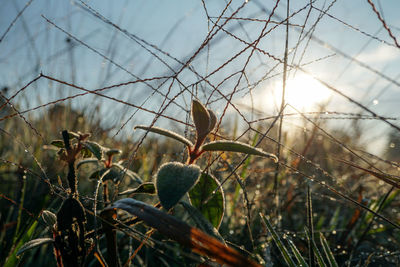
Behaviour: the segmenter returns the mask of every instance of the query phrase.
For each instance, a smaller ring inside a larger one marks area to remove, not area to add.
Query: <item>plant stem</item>
[[[75,170],[75,156],[73,150],[71,146],[69,135],[67,130],[63,130],[62,133],[63,138],[65,146],[67,153],[68,173],[67,177],[69,186],[71,190],[72,195],[76,195],[78,194],[77,187],[77,182]]]

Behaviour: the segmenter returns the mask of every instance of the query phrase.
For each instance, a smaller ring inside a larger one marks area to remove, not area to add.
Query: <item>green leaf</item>
[[[292,267],[296,266],[295,262],[292,259],[287,249],[281,240],[276,232],[273,228],[267,217],[260,213],[260,215],[263,220],[264,224],[270,233],[274,241],[282,255],[287,265]]]
[[[129,189],[120,193],[119,194],[119,195],[136,194],[155,194],[156,192],[156,191],[155,187],[153,183],[144,183],[133,189]]]
[[[277,158],[274,154],[268,153],[258,148],[250,146],[250,145],[244,143],[233,141],[223,141],[219,140],[221,141],[216,141],[210,142],[202,146],[202,150],[205,151],[226,151],[244,153],[250,155],[254,155],[271,158],[272,159],[276,162],[278,162]]]
[[[21,246],[16,255],[18,256],[19,255],[23,253],[27,250],[34,248],[41,245],[49,243],[53,243],[55,241],[51,238],[39,238],[30,241]]]
[[[42,213],[42,218],[46,225],[53,228],[53,227],[57,220],[57,218],[55,214],[47,210],[44,210]]]
[[[177,204],[182,197],[196,184],[199,178],[200,174],[200,168],[196,165],[185,165],[181,163],[177,162],[171,162],[162,165],[159,169],[157,175],[156,187],[159,198],[162,205],[166,210],[168,210]]]
[[[121,150],[117,149],[107,149],[105,152],[105,154],[109,157],[117,154],[121,154],[122,152]]]
[[[6,261],[3,266],[4,267],[12,267],[17,266],[18,259],[17,258],[17,254],[18,250],[22,247],[24,243],[31,239],[33,235],[38,224],[38,221],[34,221],[32,224],[28,224],[27,227],[29,227],[27,231],[21,232],[22,236],[16,240],[15,247],[14,251],[7,257]]]
[[[102,181],[111,180],[115,183],[121,180],[123,173],[121,173],[121,171],[110,168],[104,168],[94,172],[90,175],[89,179],[93,179],[98,180],[102,178]]]
[[[81,151],[81,154],[83,158],[89,158],[93,156],[91,155],[93,155],[91,151],[85,147],[83,147]]]
[[[310,241],[311,245],[319,265],[322,267],[327,267],[326,263],[325,263],[321,254],[317,246],[311,236],[306,227],[305,230],[306,236],[308,241]]]
[[[117,163],[112,164],[112,167],[115,167],[119,169],[126,175],[132,179],[136,182],[140,184],[144,183],[143,182],[141,178],[137,173],[132,171],[121,165]]]
[[[146,130],[150,132],[156,133],[164,136],[172,138],[184,144],[189,147],[192,147],[193,145],[191,141],[180,135],[176,133],[162,128],[156,127],[150,127],[139,125],[140,126],[136,126],[135,129],[141,129]]]
[[[180,203],[185,209],[189,214],[199,228],[206,233],[212,236],[213,236],[223,242],[225,242],[222,237],[219,233],[217,229],[210,223],[210,221],[205,218],[200,211],[193,206],[188,203],[181,201]]]
[[[108,169],[109,168],[104,168],[97,170],[92,173],[91,174],[90,176],[89,174],[89,179],[94,180],[99,180],[102,176]],[[104,176],[103,179],[105,178]]]
[[[77,169],[81,166],[85,164],[92,163],[98,163],[99,161],[98,159],[90,158],[89,159],[85,159],[78,162],[76,166]]]
[[[102,159],[102,148],[98,143],[90,141],[85,141],[87,142],[82,143],[82,145],[92,152],[95,157],[100,160]]]
[[[89,177],[89,179],[94,180],[98,180],[102,177],[102,181],[111,180],[115,183],[122,181],[122,179],[126,176],[130,177],[138,183],[141,184],[143,183],[139,176],[135,173],[125,168],[121,169],[118,167],[117,169],[115,165],[112,165],[111,168],[104,168],[94,171]]]
[[[323,247],[323,249],[325,253],[325,255],[328,260],[330,266],[333,267],[338,267],[338,265],[331,250],[330,251],[329,245],[327,241],[323,235],[324,234],[320,233],[320,241]]]
[[[196,128],[197,135],[197,139],[200,140],[204,140],[204,139],[210,131],[209,132],[210,124],[210,115],[208,111],[199,101],[193,99],[192,104],[192,110],[191,108],[192,118]]]
[[[51,140],[51,145],[52,145],[59,148],[64,148],[64,142],[61,140],[53,140],[52,142]]]
[[[300,253],[295,245],[292,240],[288,239],[288,243],[291,248],[292,251],[294,255],[299,263],[299,266],[304,267],[308,267],[308,265],[305,260]]]
[[[210,120],[208,132],[211,132],[215,127],[217,121],[217,117],[216,116],[212,110],[208,109],[209,114],[210,116]]]
[[[225,204],[224,201],[224,195],[223,190],[219,182],[215,177],[211,175],[206,173],[202,173],[200,177],[199,182],[190,190],[189,195],[190,200],[193,206],[197,208],[208,221],[217,229],[218,229],[221,223],[224,213]],[[210,198],[213,192],[217,187],[218,189],[214,195]],[[204,202],[208,200],[207,204]]]

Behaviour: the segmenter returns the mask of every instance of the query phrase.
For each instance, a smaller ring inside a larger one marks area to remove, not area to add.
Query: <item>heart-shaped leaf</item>
[[[278,162],[278,159],[274,154],[268,153],[258,148],[250,146],[250,145],[243,143],[235,141],[214,141],[206,144],[202,146],[202,150],[205,151],[226,151],[244,153],[250,155],[254,155],[271,158],[272,159],[276,162]]]
[[[21,246],[16,255],[18,256],[19,255],[23,253],[27,250],[34,248],[41,245],[49,243],[53,243],[55,241],[51,238],[39,238],[30,241]]]
[[[163,207],[168,210],[177,204],[182,197],[196,184],[199,178],[200,174],[200,168],[196,165],[185,165],[181,163],[177,162],[171,162],[162,165],[158,171],[156,185],[158,196]]]
[[[156,127],[150,127],[139,125],[140,126],[136,126],[135,129],[141,129],[146,130],[150,132],[156,133],[164,136],[172,138],[190,147],[194,146],[193,145],[191,141],[180,135],[176,133],[162,128]]]
[[[200,177],[199,182],[190,190],[189,194],[189,198],[193,206],[197,208],[208,221],[217,229],[218,229],[221,223],[223,217],[225,204],[224,203],[224,197],[223,190],[219,182],[215,177],[211,175],[206,173],[202,173]],[[213,192],[217,187],[218,189],[214,195],[210,198]],[[209,201],[206,203],[207,199]]]
[[[98,143],[90,141],[87,141],[83,143],[84,148],[85,147],[92,152],[95,157],[100,160],[102,159],[102,148]]]
[[[192,114],[192,118],[196,128],[197,136],[197,140],[203,141],[209,132],[210,124],[210,115],[208,111],[199,101],[193,99],[192,104],[192,111],[191,109]]]
[[[135,188],[126,190],[120,193],[119,194],[119,195],[134,194],[140,194],[138,193],[147,194],[155,194],[156,192],[156,191],[155,187],[153,183],[144,183]]]

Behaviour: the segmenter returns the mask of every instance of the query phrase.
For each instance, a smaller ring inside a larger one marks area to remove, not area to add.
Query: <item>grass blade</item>
[[[295,245],[292,240],[288,239],[289,246],[290,246],[293,253],[299,263],[299,266],[304,267],[308,267],[308,265],[304,258],[303,258]]]
[[[266,216],[260,213],[260,215],[263,220],[264,224],[268,230],[271,234],[274,241],[282,255],[285,261],[288,266],[296,266],[295,262],[291,258],[287,249],[281,240],[276,232],[273,228],[271,224]]]
[[[305,228],[306,235],[308,240],[311,244],[311,245],[313,252],[316,257],[317,261],[319,265],[319,266],[323,267],[327,267],[326,263],[325,263],[321,254],[318,248],[315,243],[315,242],[311,237],[309,231]]]
[[[324,234],[320,233],[320,241],[323,247],[323,249],[325,253],[326,257],[328,260],[330,266],[333,267],[338,267],[338,265],[331,250],[330,251],[329,245],[327,241],[323,235]]]
[[[307,184],[307,201],[306,205],[307,217],[307,224],[310,235],[309,242],[308,241],[309,251],[309,265],[313,267],[314,265],[315,267],[315,259],[314,250],[312,249],[313,245],[312,242],[314,242],[314,229],[312,205],[311,191],[310,186],[311,185]]]

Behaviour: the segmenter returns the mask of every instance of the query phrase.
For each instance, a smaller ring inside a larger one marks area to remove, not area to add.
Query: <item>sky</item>
[[[138,79],[167,76],[181,69],[182,63],[187,61],[201,46],[213,25],[224,10],[228,1],[205,1],[205,9],[202,1],[155,0],[129,1],[98,1],[1,0],[0,5],[0,37],[26,4],[30,3],[0,43],[0,86],[9,86],[8,98],[41,73],[91,90]],[[288,36],[288,63],[298,65],[310,74],[289,68],[288,75],[289,83],[287,100],[303,111],[321,111],[318,104],[325,103],[324,111],[367,114],[355,105],[317,82],[314,78],[330,85],[382,116],[399,118],[400,51],[366,0],[315,0],[311,9],[308,0],[289,1],[290,24]],[[177,95],[183,88],[187,88],[165,111],[166,115],[186,121],[192,93],[221,116],[224,112],[227,100],[220,95],[229,96],[237,88],[232,96],[232,102],[243,110],[244,117],[248,120],[276,115],[280,106],[283,65],[273,58],[260,52],[249,49],[237,56],[247,45],[242,41],[251,42],[257,40],[277,1],[250,1],[230,20],[225,24],[226,18],[231,16],[244,1],[232,1],[218,24],[229,33],[220,30],[204,48],[200,49],[190,64],[191,69],[185,68],[171,86],[171,80],[162,85],[160,80],[118,87],[105,91],[105,95],[158,112],[164,100],[162,95],[153,91],[158,85],[162,94]],[[74,106],[84,110],[100,106],[99,112],[107,124],[116,132],[127,122],[122,134],[129,135],[134,124],[149,124],[154,115],[99,96],[86,95],[70,100]],[[42,79],[18,94],[14,100],[25,110],[76,94],[82,91]],[[286,28],[282,22],[286,17],[287,1],[280,1],[264,32],[269,32],[258,42],[257,47],[280,60],[284,59]],[[382,133],[386,133],[390,128],[385,123],[374,120],[363,120],[362,124],[367,133],[365,137],[369,144],[369,149],[383,151],[387,141]],[[374,1],[376,6],[394,35],[400,39],[400,4],[397,0]],[[351,125],[350,120],[330,120],[329,125],[348,129]],[[234,107],[228,106],[226,118],[240,117]],[[287,118],[284,123],[289,127],[300,126],[299,120]],[[251,113],[249,107],[253,103],[260,113]],[[241,70],[245,67],[246,76],[232,74]],[[190,86],[211,73],[210,77],[194,86]],[[172,123],[167,119],[162,118],[156,124]],[[220,92],[213,92],[211,85],[218,86]],[[46,108],[42,108],[30,115],[41,113]]]

